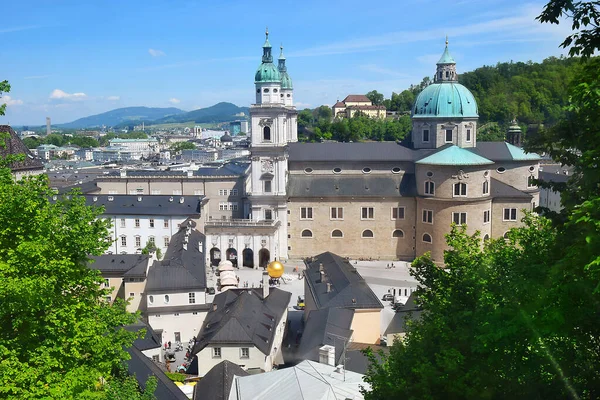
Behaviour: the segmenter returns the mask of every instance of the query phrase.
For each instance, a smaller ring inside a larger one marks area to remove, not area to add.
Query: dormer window
[[[428,142],[430,141],[429,130],[430,129],[424,129],[423,132],[423,142]]]
[[[453,140],[453,130],[451,129],[446,129],[445,134],[445,142],[452,142]]]
[[[471,142],[471,129],[467,129],[466,132],[466,140],[467,142]]]

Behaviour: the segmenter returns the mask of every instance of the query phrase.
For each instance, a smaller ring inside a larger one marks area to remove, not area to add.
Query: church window
[[[264,192],[267,193],[271,193],[272,191],[272,181],[270,180],[265,180],[264,183]]]
[[[447,78],[449,78],[449,71],[445,71],[446,77]]]
[[[343,236],[343,234],[341,230],[337,229],[333,231],[332,230],[331,237],[334,238],[342,238]]]
[[[265,126],[263,129],[263,141],[271,141],[271,129],[269,126]]]
[[[280,93],[280,97],[283,98],[284,96],[283,92],[281,95]]]
[[[490,238],[488,234],[486,234],[483,239],[485,243],[486,242],[489,241]]]
[[[430,195],[434,195],[435,193],[435,183],[432,181],[426,181],[425,184],[425,188],[424,190],[425,194]]]
[[[483,223],[485,224],[490,222],[490,215],[491,211],[489,210],[485,210],[483,216]]]
[[[397,167],[393,167],[395,168],[392,168],[392,173],[397,174],[401,172],[401,168]]]
[[[452,219],[455,224],[459,225],[466,224],[467,222],[467,213],[465,212],[458,212],[460,213],[453,212],[452,215]]]
[[[453,130],[451,129],[446,129],[445,134],[445,141],[448,142],[452,142],[453,140]]]
[[[337,174],[341,173],[342,172],[341,168],[337,167],[333,169],[333,172]]]
[[[370,173],[371,172],[371,168],[367,167],[366,167],[362,169],[362,172],[366,174]]]
[[[516,221],[517,219],[517,209],[515,208],[504,208],[503,211],[503,220],[506,221]]]
[[[507,169],[503,167],[499,167],[498,169],[497,167],[497,172],[501,174],[505,172],[506,170]]]
[[[267,88],[266,88],[262,91],[265,93],[269,93],[269,89]]]
[[[424,129],[423,132],[423,142],[429,142],[430,138],[429,137],[429,129]]]
[[[256,93],[260,93],[260,89],[255,90],[258,92]]]
[[[466,132],[466,140],[467,142],[471,142],[471,129],[467,129]]]
[[[273,90],[274,93],[277,93],[278,91],[275,87]]]
[[[287,94],[288,99],[290,97],[292,96],[289,94]]]
[[[313,172],[313,169],[309,167],[308,167],[304,169],[304,172],[307,174],[309,174]]]
[[[441,79],[443,76],[443,74],[441,70],[439,73],[439,78]]]
[[[423,223],[427,223],[432,224],[433,222],[433,211],[431,210],[425,210],[424,208],[422,215],[422,219]]]
[[[402,230],[396,229],[398,230],[394,230],[392,234],[392,237],[397,238],[403,238],[404,236],[404,232]]]
[[[422,237],[422,241],[426,243],[432,243],[432,237],[428,233],[424,233]]]
[[[306,229],[301,232],[301,237],[306,238],[312,238],[313,236],[312,230]]]
[[[534,182],[535,178],[534,176],[529,176],[527,179],[527,186],[528,188],[532,188],[536,186]]]
[[[454,193],[453,191],[454,197],[466,197],[467,195],[467,184],[465,183],[458,183],[454,184]]]
[[[373,238],[374,236],[373,231],[368,229],[363,231],[361,237],[364,238]]]
[[[488,182],[487,180],[483,182],[483,186],[482,191],[484,195],[489,194],[489,180]]]
[[[428,171],[426,174],[428,178],[429,176],[429,178],[433,177],[434,173],[432,171]]]

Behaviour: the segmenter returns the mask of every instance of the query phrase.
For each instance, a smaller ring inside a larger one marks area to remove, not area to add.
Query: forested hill
[[[480,123],[497,122],[504,125],[515,117],[520,123],[529,124],[554,124],[564,113],[563,109],[568,100],[569,84],[577,71],[582,68],[578,58],[559,58],[551,57],[540,63],[526,62],[511,62],[499,63],[495,66],[485,66],[472,71],[459,75],[459,82],[471,90],[477,100],[479,109]]]

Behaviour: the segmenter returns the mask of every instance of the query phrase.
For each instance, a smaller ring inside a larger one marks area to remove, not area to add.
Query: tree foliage
[[[3,80],[5,81],[0,81],[0,99],[2,98],[2,94],[10,92],[11,87],[7,80]],[[5,114],[6,104],[0,102],[0,116]]]
[[[372,90],[366,94],[366,97],[371,101],[373,105],[382,105],[384,100],[384,95],[380,93],[376,90]]]
[[[178,142],[171,145],[170,148],[171,151],[178,152],[182,150],[192,150],[196,149],[196,147],[194,143],[187,141],[183,142]]]

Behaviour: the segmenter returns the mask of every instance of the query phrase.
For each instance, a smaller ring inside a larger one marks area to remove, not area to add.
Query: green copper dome
[[[293,89],[292,81],[287,72],[283,72],[282,74],[281,72],[281,88],[284,89]]]
[[[460,84],[455,82],[443,82],[429,85],[418,95],[412,110],[412,116],[421,118],[425,117],[436,118],[440,117],[453,118],[478,118],[478,111],[477,104],[473,95],[467,88]]]
[[[271,52],[271,46],[268,37],[269,34],[267,29],[266,33],[266,38],[265,42],[263,46],[263,51],[262,62],[256,72],[255,77],[255,83],[280,83],[281,79],[281,76],[277,67],[273,63],[273,58]]]

